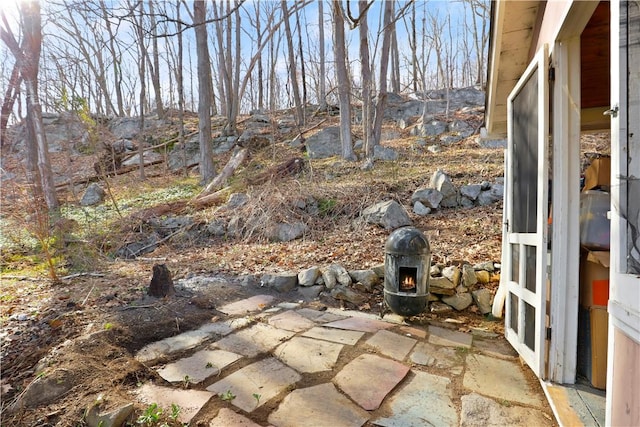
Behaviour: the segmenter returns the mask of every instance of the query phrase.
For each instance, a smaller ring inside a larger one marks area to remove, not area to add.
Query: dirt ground
[[[348,269],[366,269],[384,262],[384,244],[389,232],[375,226],[356,222],[353,214],[370,202],[391,198],[398,200],[410,209],[411,193],[427,183],[437,168],[445,169],[456,185],[493,181],[503,175],[503,150],[482,148],[471,138],[443,147],[437,154],[416,147],[407,135],[384,144],[399,150],[401,161],[377,164],[376,169],[365,176],[357,164],[329,161],[309,164],[304,175],[251,188],[254,193],[282,196],[282,200],[296,199],[303,189],[314,188],[317,193],[328,194],[344,209],[314,224],[305,238],[285,243],[276,243],[256,238],[167,241],[152,252],[133,260],[116,259],[105,256],[90,257],[80,272],[68,274],[55,283],[45,273],[23,274],[19,264],[29,267],[27,260],[2,252],[3,273],[1,279],[2,341],[2,426],[81,426],[84,412],[100,395],[107,396],[110,406],[132,401],[130,391],[147,378],[163,381],[156,373],[132,359],[135,352],[148,343],[195,328],[206,322],[225,317],[215,307],[253,295],[275,291],[245,283],[244,276],[283,271],[296,271],[313,266],[326,266],[336,261]],[[432,261],[445,265],[500,260],[502,203],[468,209],[442,209],[424,217],[411,214],[414,225],[424,231],[431,243]],[[146,296],[153,266],[156,262],[166,264],[175,280],[196,276],[214,276],[225,279],[227,283],[192,290],[180,289],[174,297],[158,299]],[[30,409],[8,410],[32,381],[43,375],[72,386],[61,398]],[[414,323],[441,322],[453,317],[455,328],[463,330],[477,325],[502,333],[502,323],[488,320],[473,307],[465,311],[438,315],[426,312],[409,320]],[[316,308],[341,307],[378,312],[383,293],[380,286],[368,295],[368,301],[357,307],[322,294],[317,301],[305,302]],[[3,169],[16,171],[16,179],[3,182],[3,211],[19,209],[20,198],[12,197],[12,186],[21,187],[19,163],[14,154],[3,155]],[[146,187],[162,187],[179,177],[158,165],[148,169]],[[269,147],[264,153],[255,152],[245,171],[260,161],[264,165],[296,155],[294,151],[282,147],[275,156]],[[111,184],[115,190],[140,186],[134,173],[113,178]],[[288,294],[274,293],[278,301],[300,300],[296,292]],[[134,229],[141,215],[130,215],[125,222]],[[270,408],[266,405],[260,409],[265,421]],[[212,212],[206,209],[194,215],[206,216]],[[138,405],[137,415],[145,409]],[[202,425],[197,419],[191,425]]]

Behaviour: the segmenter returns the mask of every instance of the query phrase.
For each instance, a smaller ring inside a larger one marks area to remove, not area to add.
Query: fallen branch
[[[102,177],[102,175],[97,174],[78,178],[73,180],[69,180],[56,184],[56,189],[60,189],[67,186],[73,186],[81,183],[85,183],[99,181]],[[139,165],[131,165],[119,169],[113,174],[118,175],[125,174],[130,172],[139,170]],[[164,159],[160,160],[156,160],[143,163],[145,167],[157,164],[164,162]]]
[[[243,148],[234,154],[227,163],[221,172],[204,188],[202,192],[195,197],[196,200],[203,197],[212,192],[220,188],[242,163],[246,159],[248,152],[248,148]]]
[[[231,189],[230,187],[226,187],[222,189],[210,194],[205,195],[201,197],[198,196],[191,201],[190,204],[201,207],[218,203],[221,203],[225,201],[229,194]]]
[[[89,276],[90,277],[103,277],[106,275],[101,273],[96,273],[86,272],[84,273],[76,273],[62,277],[61,276],[60,280],[67,280],[79,277]]]

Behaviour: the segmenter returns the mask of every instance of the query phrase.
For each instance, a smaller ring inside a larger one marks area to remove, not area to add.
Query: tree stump
[[[170,271],[165,264],[157,264],[153,266],[153,275],[150,283],[148,295],[160,298],[175,295],[175,290]]]

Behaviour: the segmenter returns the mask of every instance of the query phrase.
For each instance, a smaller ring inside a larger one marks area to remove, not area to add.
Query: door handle
[[[619,109],[619,107],[617,106],[613,106],[613,107],[603,112],[603,115],[608,115],[614,118],[617,117]]]

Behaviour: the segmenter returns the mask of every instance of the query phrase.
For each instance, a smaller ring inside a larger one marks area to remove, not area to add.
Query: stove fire
[[[416,292],[416,283],[417,269],[415,268],[399,267],[400,283],[400,290],[406,292]]]

